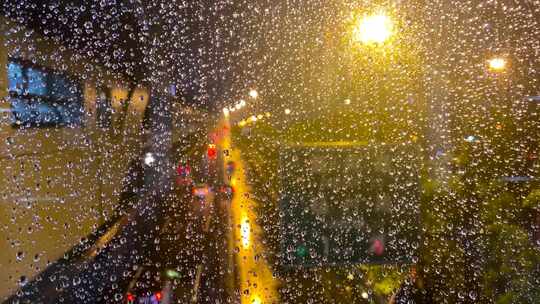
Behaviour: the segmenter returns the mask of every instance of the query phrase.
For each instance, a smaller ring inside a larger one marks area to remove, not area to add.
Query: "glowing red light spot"
[[[207,152],[208,157],[213,160],[217,159],[217,149],[215,145],[214,144],[210,144],[208,147]]]
[[[160,301],[162,297],[161,291],[160,293],[159,291],[155,293],[155,296],[158,301]]]
[[[135,299],[135,297],[130,293],[127,294],[127,299],[128,303],[133,303]]]
[[[188,165],[183,166],[182,164],[179,164],[178,168],[177,166],[177,171],[178,175],[182,177],[186,177],[190,175],[191,169]]]
[[[375,239],[372,246],[373,250],[374,253],[379,256],[383,254],[384,252],[384,245],[382,241],[378,239]]]

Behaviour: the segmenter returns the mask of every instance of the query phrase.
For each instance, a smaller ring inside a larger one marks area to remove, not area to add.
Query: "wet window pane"
[[[37,69],[27,68],[26,71],[28,81],[28,85],[27,90],[28,94],[42,96],[47,94],[47,74]]]
[[[9,90],[10,92],[14,92],[19,94],[23,92],[24,88],[24,84],[23,71],[21,65],[16,63],[10,62],[8,65],[8,74]]]
[[[540,303],[540,2],[536,0],[401,1],[307,0],[108,0],[49,1],[5,0],[0,7],[0,130],[0,303],[62,303],[395,304],[406,303],[481,304]]]
[[[56,73],[48,73],[44,69],[28,65],[24,63],[10,62],[8,65],[8,78],[11,92],[16,94],[10,100],[13,126],[20,127],[41,127],[64,126],[76,126],[81,124],[83,112],[81,92],[77,83],[71,80],[67,76]]]
[[[53,74],[49,76],[49,87],[50,95],[53,99],[58,100],[76,100],[80,94],[79,89],[77,83],[71,80],[65,76],[60,74]]]

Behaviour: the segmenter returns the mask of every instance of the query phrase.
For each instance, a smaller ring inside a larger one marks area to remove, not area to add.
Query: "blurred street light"
[[[488,65],[489,69],[496,72],[500,72],[505,70],[507,65],[507,60],[501,57],[494,57],[488,60]]]
[[[228,109],[227,108],[223,108],[223,113],[225,117],[228,117],[230,113]]]
[[[360,42],[365,44],[378,43],[382,43],[389,39],[393,32],[393,23],[391,19],[384,14],[377,14],[373,15],[365,16],[359,18],[353,29],[353,37],[356,42]]]
[[[259,296],[257,296],[257,295],[253,297],[251,304],[261,304],[262,302]]]
[[[241,107],[244,107],[246,104],[245,100],[241,99],[243,100],[240,100],[239,105],[240,103]]]
[[[256,98],[258,97],[258,93],[255,89],[251,89],[249,92],[249,96],[255,99]]]
[[[155,162],[155,158],[153,154],[154,153],[149,152],[147,154],[146,152],[144,159],[144,163],[149,166],[153,164]]]
[[[291,112],[291,110],[287,108],[288,109],[285,109],[284,113],[285,111],[285,114],[289,115]]]
[[[251,230],[251,229],[247,215],[248,214],[243,214],[241,218],[241,225],[240,229],[243,248],[246,249],[250,246]]]

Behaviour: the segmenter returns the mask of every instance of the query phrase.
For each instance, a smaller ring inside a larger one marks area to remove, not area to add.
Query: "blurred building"
[[[142,143],[141,124],[148,100],[148,90],[140,85],[133,88],[124,75],[112,71],[55,38],[42,35],[26,25],[0,16],[0,135],[0,194],[0,247],[4,249],[0,253],[0,296],[6,296],[57,260],[91,233],[101,224],[112,218],[119,202],[119,195],[125,185],[124,179],[131,161],[136,160],[139,155]]]

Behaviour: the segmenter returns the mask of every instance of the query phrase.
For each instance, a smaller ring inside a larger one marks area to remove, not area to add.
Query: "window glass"
[[[24,88],[24,85],[23,70],[20,64],[15,63],[11,61],[8,65],[8,80],[9,86],[8,88],[10,92],[14,92],[19,94],[23,92]]]
[[[35,127],[62,126],[73,126],[81,124],[83,111],[82,96],[77,82],[62,74],[56,73],[48,73],[44,69],[15,61],[11,61],[8,65],[8,73],[9,91],[14,95],[11,99],[11,113],[14,126]]]
[[[47,94],[47,74],[44,72],[34,68],[27,68],[26,71],[28,82],[28,86],[27,91],[29,94],[43,96]]]
[[[79,90],[76,83],[72,81],[67,77],[63,75],[59,74],[53,74],[50,78],[50,85],[51,95],[54,99],[58,99],[69,100],[76,99],[79,93]]]
[[[0,82],[6,96],[0,103],[0,218],[0,303],[71,303],[406,304],[540,304],[540,0],[60,0],[3,0],[0,9]]]

